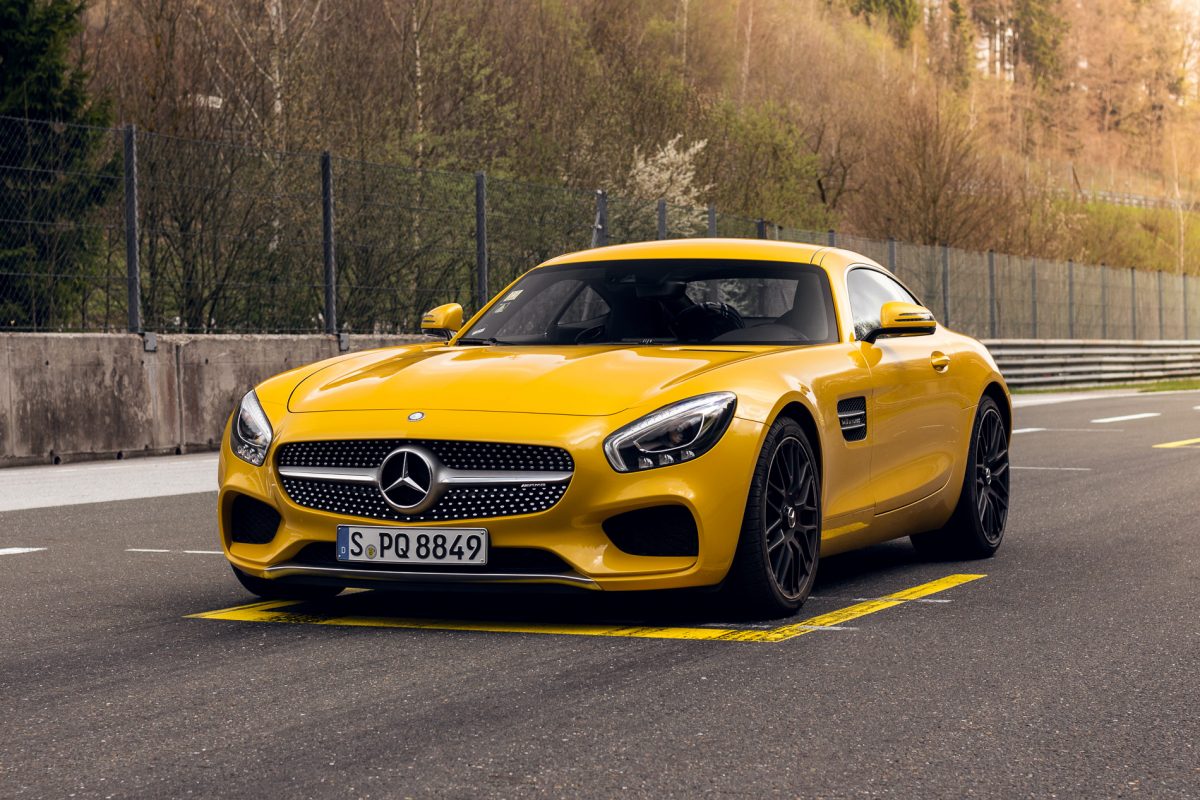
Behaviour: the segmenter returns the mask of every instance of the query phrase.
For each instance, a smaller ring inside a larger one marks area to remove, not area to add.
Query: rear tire
[[[330,599],[342,592],[342,587],[332,586],[294,584],[247,575],[233,566],[233,571],[237,579],[245,589],[265,600],[296,600],[301,601]]]
[[[773,618],[795,614],[810,593],[815,580],[819,558],[821,523],[821,499],[820,474],[807,434],[793,419],[776,420],[770,429],[756,463],[735,557],[725,583],[725,589],[734,599],[740,610],[755,617]]]
[[[950,520],[940,530],[911,536],[912,544],[921,555],[937,559],[979,559],[993,556],[1002,542],[1008,514],[1010,478],[1009,451],[1009,436],[997,403],[986,395],[979,404],[973,426],[966,473],[957,506]]]

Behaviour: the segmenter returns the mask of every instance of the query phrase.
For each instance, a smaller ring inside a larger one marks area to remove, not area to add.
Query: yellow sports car
[[[1004,379],[981,343],[943,328],[895,276],[865,257],[845,250],[780,242],[711,239],[654,242],[594,249],[549,260],[508,286],[466,324],[456,303],[432,310],[422,321],[431,341],[342,356],[275,376],[245,395],[228,424],[221,449],[219,511],[222,546],[245,588],[265,598],[320,598],[350,587],[546,585],[615,591],[719,586],[744,611],[773,617],[795,611],[813,588],[819,557],[907,535],[922,552],[984,558],[999,548],[1008,514],[1011,405]]]

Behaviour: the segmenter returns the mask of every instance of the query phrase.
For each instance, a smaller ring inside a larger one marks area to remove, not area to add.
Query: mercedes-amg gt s
[[[846,250],[768,241],[681,240],[608,247],[557,257],[525,273],[465,323],[456,303],[433,309],[422,321],[430,341],[341,356],[272,377],[248,392],[230,418],[221,447],[219,515],[222,546],[243,586],[264,598],[318,598],[352,587],[545,584],[611,591],[718,586],[742,607],[767,616],[793,612],[810,593],[821,556],[907,535],[922,551],[989,557],[1002,542],[1009,502],[1010,399],[1004,380],[981,343],[943,328],[905,285],[872,260]]]

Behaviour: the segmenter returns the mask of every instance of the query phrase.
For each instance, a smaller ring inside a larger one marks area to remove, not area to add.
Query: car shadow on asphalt
[[[650,627],[734,626],[751,628],[768,627],[822,613],[864,597],[877,597],[926,579],[928,563],[917,556],[907,541],[882,544],[822,560],[812,596],[794,616],[771,621],[740,614],[721,591],[709,590],[681,590],[627,593],[586,591],[552,587],[536,591],[518,589],[437,591],[428,589],[359,591],[347,593],[328,601],[309,601],[288,610],[316,617],[365,617],[446,620],[485,623],[555,624],[585,625],[592,624]]]

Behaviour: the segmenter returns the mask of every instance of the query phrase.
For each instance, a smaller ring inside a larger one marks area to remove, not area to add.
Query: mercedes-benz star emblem
[[[429,455],[422,451],[414,448],[400,448],[389,454],[384,460],[380,467],[378,479],[379,487],[386,501],[396,509],[406,513],[416,513],[423,509],[431,498],[434,480],[434,465]]]

